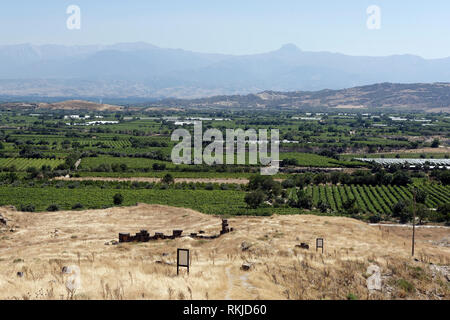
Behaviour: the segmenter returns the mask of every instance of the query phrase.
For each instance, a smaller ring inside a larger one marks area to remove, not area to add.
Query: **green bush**
[[[120,205],[122,204],[124,199],[122,194],[118,193],[113,196],[113,203],[116,205]]]
[[[167,174],[163,177],[162,182],[162,183],[169,184],[167,185],[172,184],[174,183],[174,179],[172,175],[171,174]]]
[[[35,206],[31,204],[27,204],[29,205],[21,205],[20,207],[20,211],[27,212],[35,212]]]
[[[356,294],[350,293],[347,295],[347,300],[359,300],[358,297],[359,296],[354,295]]]
[[[411,293],[413,293],[415,290],[415,288],[413,284],[404,279],[399,279],[397,282],[397,286],[406,292]]]
[[[256,190],[258,191],[254,191],[247,194],[246,195],[244,199],[247,204],[250,208],[255,209],[259,207],[262,204],[266,197],[265,193],[260,190]]]
[[[379,223],[381,221],[381,217],[380,214],[374,214],[370,216],[369,217],[369,222],[372,223]]]
[[[73,210],[82,209],[85,207],[80,203],[77,203],[73,205],[72,208]]]
[[[60,207],[56,204],[51,204],[51,205],[47,207],[47,211],[53,212],[61,210],[60,209]]]

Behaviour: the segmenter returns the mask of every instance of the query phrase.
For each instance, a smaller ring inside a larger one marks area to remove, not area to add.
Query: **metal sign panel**
[[[318,248],[321,248],[322,249],[322,253],[323,253],[324,247],[324,242],[323,238],[317,238],[316,241],[316,250],[317,252]]]
[[[177,249],[177,276],[179,273],[179,267],[186,267],[189,274],[189,266],[190,258],[189,249]]]

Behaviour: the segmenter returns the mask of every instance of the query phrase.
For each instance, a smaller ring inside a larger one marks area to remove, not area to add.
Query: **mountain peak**
[[[284,44],[278,51],[285,52],[300,52],[301,50],[295,44],[289,43],[288,44]]]

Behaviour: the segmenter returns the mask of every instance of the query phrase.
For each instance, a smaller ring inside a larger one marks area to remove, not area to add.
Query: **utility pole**
[[[413,191],[413,225],[412,242],[412,255],[414,258],[415,242],[415,229],[416,211],[416,189],[414,186]]]

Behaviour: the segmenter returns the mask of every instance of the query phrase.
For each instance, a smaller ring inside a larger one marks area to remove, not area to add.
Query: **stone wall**
[[[152,237],[147,230],[142,230],[134,235],[132,235],[129,233],[119,233],[119,243],[126,242],[145,242],[157,240],[162,239],[174,239],[182,237],[183,230],[173,230],[172,235],[165,235],[162,233],[156,232]],[[222,228],[219,234],[213,235],[205,235],[203,231],[199,231],[198,233],[191,233],[189,236],[193,238],[200,239],[214,239],[219,237],[222,235],[233,231],[233,228],[230,228],[228,224],[228,220],[224,219],[222,221]]]

